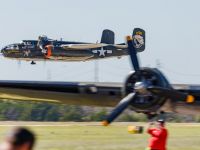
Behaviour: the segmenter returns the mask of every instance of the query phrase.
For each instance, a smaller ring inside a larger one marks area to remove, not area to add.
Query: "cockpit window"
[[[32,47],[37,46],[37,41],[27,40],[29,41],[24,40],[20,43],[25,46]]]
[[[32,43],[27,41],[24,41],[20,44],[25,45],[32,45]]]

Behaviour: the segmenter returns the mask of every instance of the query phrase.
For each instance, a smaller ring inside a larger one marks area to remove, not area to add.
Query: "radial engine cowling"
[[[138,72],[134,72],[130,73],[126,80],[124,88],[124,94],[127,95],[132,92],[137,93],[137,98],[136,98],[132,101],[130,105],[133,110],[137,112],[147,113],[150,112],[155,112],[165,103],[167,99],[166,97],[162,97],[154,94],[149,91],[148,92],[148,87],[155,86],[166,88],[171,88],[170,85],[166,79],[158,69],[144,68],[140,68],[142,69]]]

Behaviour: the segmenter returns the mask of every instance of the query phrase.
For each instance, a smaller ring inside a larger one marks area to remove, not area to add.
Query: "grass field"
[[[35,149],[38,150],[144,150],[149,136],[145,133],[140,135],[138,134],[129,134],[127,131],[127,125],[142,125],[147,126],[143,123],[115,123],[108,127],[104,127],[100,126],[100,123],[49,123],[37,122],[39,123],[31,122],[0,122],[0,138],[2,139],[7,131],[13,126],[18,125],[26,126],[36,133],[37,137],[37,143]],[[200,150],[200,124],[168,124],[167,127],[169,130],[168,150]]]

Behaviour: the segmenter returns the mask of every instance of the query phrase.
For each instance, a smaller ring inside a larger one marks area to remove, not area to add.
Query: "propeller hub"
[[[141,94],[148,94],[149,93],[147,89],[147,85],[148,86],[145,82],[141,82],[140,81],[136,82],[134,87],[134,91]]]

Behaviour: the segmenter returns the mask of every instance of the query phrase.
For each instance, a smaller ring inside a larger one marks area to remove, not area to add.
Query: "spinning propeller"
[[[166,101],[167,99],[171,99],[173,101],[179,100],[188,102],[192,102],[194,101],[194,97],[185,93],[180,92],[173,89],[165,77],[158,69],[154,68],[141,68],[138,59],[134,41],[136,40],[131,38],[133,37],[127,36],[127,42],[130,56],[133,67],[135,71],[128,76],[124,87],[124,94],[125,96],[118,104],[102,123],[105,126],[109,125],[112,121],[118,117],[126,108],[130,106],[134,111],[149,114],[152,112],[156,112]],[[142,37],[144,30],[141,30],[143,31],[139,32]]]

